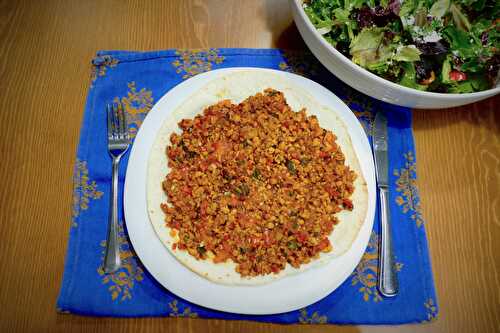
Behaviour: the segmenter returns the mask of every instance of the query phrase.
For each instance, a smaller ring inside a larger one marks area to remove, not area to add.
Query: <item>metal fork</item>
[[[104,273],[112,273],[119,269],[121,265],[120,252],[120,246],[118,238],[118,167],[121,158],[128,149],[130,144],[130,139],[128,131],[128,125],[125,113],[121,102],[115,102],[106,106],[107,110],[108,146],[109,153],[112,159],[112,181],[110,207],[111,211],[108,223],[108,232],[106,246],[104,265]]]

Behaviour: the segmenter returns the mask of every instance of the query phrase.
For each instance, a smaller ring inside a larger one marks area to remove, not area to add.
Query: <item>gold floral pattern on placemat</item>
[[[121,302],[132,298],[132,292],[136,283],[140,283],[144,279],[143,275],[144,271],[137,256],[133,250],[129,242],[130,242],[124,230],[123,221],[119,221],[119,231],[118,235],[120,247],[120,256],[122,265],[120,269],[114,273],[108,274],[105,273],[101,264],[96,271],[101,277],[103,285],[106,285],[113,301],[119,301]],[[106,240],[102,240],[100,243],[102,250],[102,262],[104,261],[104,257],[106,244]]]
[[[190,307],[184,306],[182,310],[177,300],[172,300],[168,305],[170,309],[169,314],[170,317],[182,317],[197,318],[198,314],[192,311]]]
[[[351,286],[359,286],[358,291],[363,294],[363,299],[365,302],[372,301],[376,303],[383,300],[377,289],[378,260],[379,252],[379,235],[375,232],[373,230],[366,250],[360,262],[352,274]],[[396,262],[396,271],[400,272],[403,267],[403,263]]]
[[[436,320],[437,318],[438,311],[437,306],[435,302],[431,297],[424,302],[424,306],[426,310],[427,316],[427,320],[425,321],[430,322]]]
[[[311,53],[307,51],[297,50],[283,50],[282,53],[284,61],[280,62],[279,67],[281,70],[293,73],[307,77],[309,77],[317,74],[319,70],[319,65],[317,61]]]
[[[178,49],[175,53],[178,57],[172,63],[178,74],[182,74],[182,78],[186,79],[195,75],[212,70],[214,64],[220,64],[225,60],[224,56],[221,56],[219,50],[214,48],[208,49]]]
[[[422,226],[424,222],[421,211],[420,200],[419,194],[416,182],[416,161],[413,152],[404,153],[405,165],[403,168],[394,170],[394,174],[397,178],[396,183],[396,191],[400,194],[395,197],[396,204],[401,207],[404,214],[410,214],[410,217],[418,227]]]
[[[89,178],[89,173],[86,160],[84,161],[77,159],[74,168],[73,181],[74,185],[73,190],[72,223],[73,228],[77,226],[76,218],[79,216],[81,211],[88,209],[91,202],[91,200],[97,200],[101,198],[104,192],[98,190],[98,186],[97,183]]]
[[[94,83],[98,77],[102,77],[106,75],[108,69],[116,67],[119,62],[118,59],[112,57],[108,55],[103,56],[95,58],[92,62],[91,73],[91,85],[93,86]]]
[[[144,87],[139,90],[138,89],[135,82],[133,81],[128,83],[128,89],[127,96],[120,99],[119,97],[115,97],[114,102],[121,101],[124,107],[125,111],[127,115],[127,119],[129,128],[129,133],[131,138],[135,137],[144,119],[152,107],[154,102],[152,94],[152,91],[145,88]]]
[[[303,324],[326,324],[328,319],[326,315],[320,315],[317,311],[313,312],[310,316],[308,313],[307,308],[304,308],[300,310],[300,315],[298,318],[299,322]]]

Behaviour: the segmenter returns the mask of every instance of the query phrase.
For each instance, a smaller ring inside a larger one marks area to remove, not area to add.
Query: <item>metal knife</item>
[[[380,220],[381,236],[379,242],[378,288],[381,294],[386,297],[392,297],[397,295],[399,287],[395,267],[394,257],[392,247],[392,242],[391,223],[389,207],[388,152],[387,118],[383,111],[378,111],[375,117],[372,136],[373,142],[375,166],[377,185],[380,196]]]

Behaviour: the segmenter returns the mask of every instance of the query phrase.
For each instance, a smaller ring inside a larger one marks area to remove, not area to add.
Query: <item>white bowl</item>
[[[293,15],[295,23],[303,39],[312,52],[324,66],[336,76],[350,86],[374,98],[390,103],[413,108],[435,109],[459,106],[482,100],[500,93],[500,86],[495,88],[479,92],[460,94],[455,94],[427,92],[405,87],[382,78],[355,64],[349,59],[343,55],[327,42],[310,21],[302,7],[302,0],[290,0],[290,5]]]

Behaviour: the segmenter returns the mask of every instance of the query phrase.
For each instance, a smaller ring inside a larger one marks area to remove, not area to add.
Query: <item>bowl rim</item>
[[[297,11],[306,25],[306,26],[326,49],[340,60],[343,64],[347,65],[350,69],[354,70],[366,77],[373,79],[379,83],[389,86],[391,88],[423,97],[439,98],[448,100],[455,99],[464,99],[484,97],[489,97],[500,93],[500,86],[477,92],[467,93],[442,93],[423,91],[403,86],[399,84],[383,78],[367,70],[351,61],[350,59],[345,56],[329,43],[325,39],[317,30],[312,23],[302,7],[303,0],[289,0],[296,7]]]

